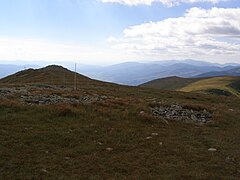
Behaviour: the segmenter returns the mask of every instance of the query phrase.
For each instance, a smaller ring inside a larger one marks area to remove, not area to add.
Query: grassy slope
[[[83,84],[78,93],[86,92],[118,97],[113,100],[89,105],[80,105],[74,106],[66,105],[44,106],[24,106],[14,102],[0,101],[0,179],[120,179],[240,179],[240,155],[239,151],[240,123],[240,99],[229,97],[224,97],[220,99],[216,96],[177,92],[171,92],[138,88],[133,88],[106,84],[100,87]],[[187,124],[179,122],[170,122],[166,124],[161,121],[150,116],[139,116],[139,111],[149,112],[149,103],[157,102],[184,104],[193,107],[202,107],[214,110],[214,123],[206,125]],[[216,152],[207,152],[210,147],[218,148]],[[158,136],[152,136],[152,139],[146,139],[152,133],[158,133]],[[113,151],[106,151],[108,147],[113,148]]]
[[[239,97],[240,97],[240,96],[239,92],[235,89],[230,87],[229,84],[240,79],[240,77],[213,77],[215,78],[210,78],[198,81],[180,89],[180,91],[188,92],[199,91],[204,91],[212,89],[218,89],[230,92],[235,95]]]
[[[187,92],[207,92],[213,90],[222,90],[234,95],[240,97],[239,89],[239,85],[240,77],[222,77],[202,78],[186,78],[174,77],[170,77],[168,78],[164,78],[151,81],[141,85],[143,87],[144,87],[167,90],[173,90]]]
[[[74,72],[60,66],[54,66],[56,65],[52,66],[48,66],[44,68],[38,69],[30,69],[22,71],[19,72],[9,76],[2,79],[0,79],[0,83],[15,84],[38,83],[42,84],[59,85],[66,86],[73,85],[74,79]],[[85,76],[78,74],[77,75],[77,80],[78,84],[80,84],[84,83],[84,84],[88,83],[90,84],[97,83],[97,81],[92,80],[89,78]]]
[[[167,78],[157,79],[143,84],[140,86],[145,87],[154,88],[168,90],[177,90],[182,88],[186,86],[199,80],[200,79],[194,78],[187,78],[173,77],[169,77]]]

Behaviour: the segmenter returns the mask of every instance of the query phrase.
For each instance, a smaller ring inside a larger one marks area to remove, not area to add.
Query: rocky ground
[[[41,105],[47,105],[63,103],[76,104],[88,104],[104,100],[108,98],[107,96],[95,95],[87,95],[87,94],[75,96],[73,92],[72,94],[74,95],[69,95],[73,91],[70,89],[66,89],[68,88],[61,87],[42,85],[37,85],[39,86],[34,85],[34,86],[11,87],[5,88],[0,88],[0,98],[11,99],[15,99],[20,101],[21,103],[30,105],[34,104]],[[65,92],[63,93],[58,93],[60,92]]]
[[[167,120],[171,120],[188,122],[195,121],[193,122],[205,123],[209,122],[212,118],[213,114],[205,109],[201,110],[195,110],[187,108],[185,108],[179,105],[172,105],[170,106],[163,106],[155,107],[151,108],[151,111],[154,116],[158,117],[162,117]]]
[[[0,88],[0,99],[12,99],[17,100],[23,104],[30,105],[50,105],[63,103],[72,104],[91,104],[97,102],[102,102],[107,100],[114,101],[114,99],[120,99],[116,97],[109,97],[104,95],[94,94],[88,94],[85,92],[81,92],[77,94],[71,89],[63,87],[52,86],[46,85],[27,85],[29,86],[12,87]],[[168,106],[159,104],[156,106],[149,108],[149,112],[145,112],[149,115],[163,119],[167,122],[169,120],[188,122],[206,123],[212,120],[213,113],[205,109],[195,110],[190,108],[186,108],[180,105],[174,103]],[[143,110],[140,115],[146,114]]]

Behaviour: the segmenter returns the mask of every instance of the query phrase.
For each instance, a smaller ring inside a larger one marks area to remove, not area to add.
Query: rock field
[[[47,105],[63,103],[74,104],[91,104],[97,102],[104,101],[108,99],[119,99],[115,97],[109,97],[104,95],[92,94],[87,94],[83,92],[77,95],[71,90],[63,87],[59,87],[44,85],[28,85],[30,86],[12,87],[0,88],[0,99],[12,99],[17,100],[23,104],[32,105]],[[158,106],[150,107],[150,112],[147,114],[164,119],[167,123],[168,120],[180,121],[185,122],[195,122],[204,124],[212,120],[213,114],[209,111],[205,109],[200,110],[196,110],[189,108],[176,104],[168,105],[168,106],[159,104]],[[142,111],[139,115],[142,115],[146,112]]]

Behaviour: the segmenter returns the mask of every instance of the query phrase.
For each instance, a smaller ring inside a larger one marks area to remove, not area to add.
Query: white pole
[[[76,92],[77,88],[77,81],[76,83],[77,79],[77,78],[76,74],[77,76],[76,71],[76,66],[77,66],[75,62],[75,70],[74,83],[74,89]]]

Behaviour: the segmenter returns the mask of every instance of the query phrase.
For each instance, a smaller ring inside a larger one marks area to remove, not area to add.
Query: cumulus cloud
[[[195,7],[187,10],[184,16],[176,18],[169,18],[162,21],[145,23],[127,28],[123,32],[124,37],[122,38],[110,37],[108,40],[112,47],[119,50],[124,50],[129,53],[134,53],[145,56],[147,55],[171,57],[191,57],[193,58],[197,56],[219,57],[221,55],[225,57],[230,56],[240,56],[240,8],[225,9],[223,8],[213,8],[208,10]]]
[[[206,2],[215,4],[220,2],[227,1],[232,1],[230,0],[101,0],[102,2],[107,3],[117,3],[131,6],[142,5],[150,5],[155,2],[157,2],[162,3],[162,4],[167,6],[170,7],[178,5],[182,3],[193,3]]]

